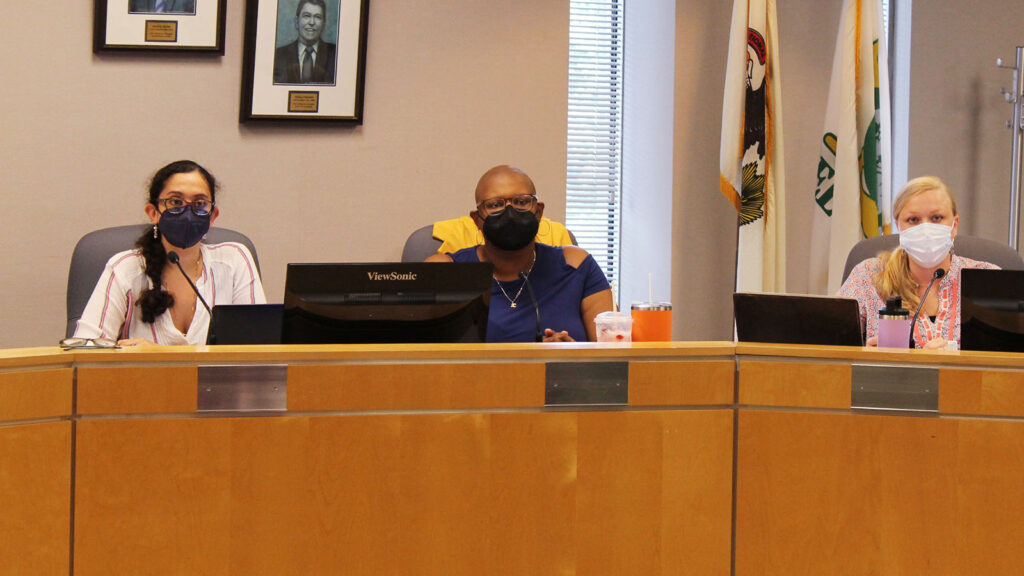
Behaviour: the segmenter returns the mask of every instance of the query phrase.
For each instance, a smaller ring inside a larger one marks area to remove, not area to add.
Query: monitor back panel
[[[1007,270],[963,269],[961,273],[961,348],[965,350],[1024,352],[1024,271]]]
[[[283,304],[238,304],[236,305],[217,305],[213,307],[207,343],[213,345],[281,344],[281,337],[283,310]]]
[[[734,310],[738,340],[748,342],[830,345],[863,346],[863,333],[857,301],[853,299],[798,295],[751,293],[734,293]]]
[[[359,264],[332,263],[328,264],[289,264],[286,278],[282,343],[398,343],[483,342],[485,338],[493,268],[489,263],[381,263]]]

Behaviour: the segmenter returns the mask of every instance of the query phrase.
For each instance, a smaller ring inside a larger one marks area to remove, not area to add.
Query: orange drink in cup
[[[672,341],[672,303],[639,302],[641,303],[633,303],[631,309],[633,321],[632,332],[632,342]]]

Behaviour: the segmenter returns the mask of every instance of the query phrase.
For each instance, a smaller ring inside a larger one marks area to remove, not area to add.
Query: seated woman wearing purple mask
[[[260,304],[266,301],[261,281],[249,250],[239,243],[204,244],[200,242],[220,213],[215,202],[216,180],[205,168],[189,160],[180,160],[164,166],[153,176],[144,210],[152,225],[137,241],[135,249],[116,254],[108,261],[77,325],[74,336],[80,338],[103,338],[117,341],[122,346],[155,344],[188,345],[205,344],[210,321],[209,314],[178,267],[169,260],[169,253],[176,253],[179,263],[207,304],[212,307],[218,304]]]

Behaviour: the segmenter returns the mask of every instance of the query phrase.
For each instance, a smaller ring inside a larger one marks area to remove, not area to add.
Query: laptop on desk
[[[216,305],[212,308],[210,327],[208,332],[207,345],[234,345],[281,344],[283,304],[232,304],[230,305]]]
[[[737,341],[748,342],[857,346],[864,346],[858,302],[854,299],[817,296],[763,293],[734,293],[734,311]]]

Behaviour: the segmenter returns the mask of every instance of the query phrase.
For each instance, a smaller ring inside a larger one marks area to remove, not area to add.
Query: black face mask
[[[535,238],[539,228],[539,220],[533,212],[521,210],[509,206],[500,212],[487,216],[484,222],[482,231],[486,240],[500,249],[511,251],[518,250],[525,247]]]

